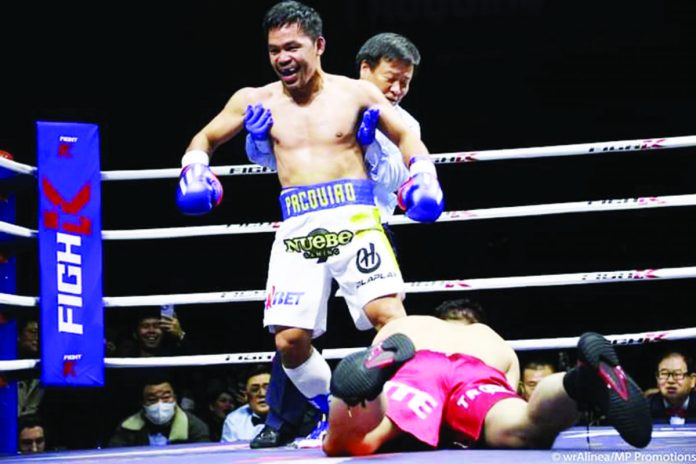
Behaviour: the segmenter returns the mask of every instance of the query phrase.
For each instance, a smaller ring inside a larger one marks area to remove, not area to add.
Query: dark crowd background
[[[424,56],[403,106],[421,122],[424,140],[432,153],[695,135],[696,59],[696,3],[688,1],[406,0],[308,0],[323,16],[327,49],[322,61],[326,72],[358,76],[353,60],[360,45],[374,33],[392,31],[408,36]],[[260,21],[272,1],[185,1],[175,2],[60,2],[1,6],[0,148],[12,152],[17,161],[35,165],[35,120],[92,122],[101,127],[102,170],[176,168],[192,135],[220,110],[232,93],[241,87],[262,85],[275,79],[268,62]],[[574,214],[394,227],[405,280],[420,281],[672,267],[696,265],[694,207],[604,213]],[[694,193],[696,148],[596,156],[444,165],[438,168],[448,210]],[[583,330],[618,333],[694,326],[695,282],[688,280],[492,290],[468,294],[482,301],[492,325],[509,339],[579,335]],[[104,295],[117,296],[263,289],[272,238],[271,233],[188,239],[104,242]],[[272,221],[279,219],[275,176],[224,177],[224,203],[207,217],[180,216],[174,203],[175,179],[102,183],[104,230]],[[262,327],[262,303],[177,306],[178,317],[201,353],[272,350],[273,339]],[[331,299],[328,334],[317,340],[320,348],[367,345],[372,335],[355,331],[341,299]],[[37,253],[28,246],[20,255],[18,294],[38,294]],[[442,300],[466,295],[454,292],[407,295],[405,302],[408,313],[427,314]],[[217,150],[212,164],[246,164],[241,136]],[[18,224],[36,228],[36,197],[31,189],[19,194]],[[625,356],[645,370],[636,376],[652,386],[650,368],[640,364],[649,347],[625,348]],[[107,325],[127,327],[131,308],[107,308]]]

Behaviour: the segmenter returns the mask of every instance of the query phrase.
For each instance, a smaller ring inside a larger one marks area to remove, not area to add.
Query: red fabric
[[[387,399],[387,416],[401,429],[411,434],[421,441],[434,447],[438,445],[441,431],[456,436],[457,441],[472,444],[477,441],[480,435],[486,415],[492,406],[504,398],[519,398],[514,389],[508,385],[505,375],[498,370],[487,365],[477,358],[470,356],[457,354],[448,356],[442,353],[427,351],[418,351],[414,357],[402,366],[392,379],[386,383],[383,391]]]

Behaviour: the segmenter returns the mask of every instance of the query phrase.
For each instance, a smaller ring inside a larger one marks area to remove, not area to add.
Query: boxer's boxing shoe
[[[331,392],[335,397],[340,398],[350,406],[367,401],[374,400],[381,392],[384,385],[396,372],[403,364],[415,355],[415,347],[413,343],[406,335],[398,333],[390,336],[378,344],[367,349],[347,356],[338,364],[332,375],[330,387]]]
[[[599,334],[589,332],[582,335],[578,343],[578,365],[569,371],[564,378],[564,386],[569,395],[578,402],[580,408],[586,407],[597,408],[601,413],[606,415],[608,421],[628,444],[640,448],[647,446],[651,440],[652,424],[649,405],[640,388],[620,366],[618,356],[609,341]]]
[[[278,430],[266,424],[263,429],[250,441],[250,448],[254,449],[280,447],[284,446],[292,442],[295,436],[289,429],[288,427],[283,426]]]

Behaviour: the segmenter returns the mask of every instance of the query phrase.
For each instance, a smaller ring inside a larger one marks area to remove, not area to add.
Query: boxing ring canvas
[[[141,447],[48,453],[14,457],[0,458],[1,464],[20,463],[56,463],[101,464],[146,462],[152,464],[287,463],[359,463],[363,462],[410,463],[437,462],[444,464],[466,463],[471,464],[487,464],[517,462],[533,463],[580,462],[642,463],[647,462],[670,463],[681,463],[696,462],[696,426],[655,426],[653,433],[653,440],[647,448],[640,450],[631,447],[621,440],[613,427],[575,427],[561,433],[551,450],[483,450],[479,449],[445,450],[393,453],[358,457],[327,458],[320,449],[303,449],[283,448],[251,450],[246,442],[231,444],[172,445],[164,447]]]

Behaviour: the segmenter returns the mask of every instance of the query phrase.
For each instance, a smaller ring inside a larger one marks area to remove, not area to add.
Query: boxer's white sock
[[[314,347],[309,359],[299,366],[291,369],[283,366],[283,368],[289,378],[302,394],[319,409],[324,413],[328,413],[328,399],[331,374],[331,370],[325,359],[319,353]]]

